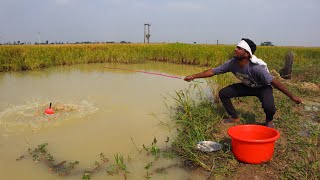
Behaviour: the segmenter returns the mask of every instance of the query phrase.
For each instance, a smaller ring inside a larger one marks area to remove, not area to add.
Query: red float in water
[[[48,107],[45,111],[45,114],[50,115],[54,114],[54,111],[51,107],[52,103],[50,103],[49,108]]]

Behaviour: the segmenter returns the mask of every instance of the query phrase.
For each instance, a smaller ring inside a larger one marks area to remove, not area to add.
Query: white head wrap
[[[237,46],[242,48],[246,50],[248,53],[249,51],[250,56],[252,56],[253,55],[250,47],[246,41],[242,40],[241,40],[239,44]]]
[[[249,51],[250,57],[251,55],[250,61],[255,64],[262,65],[269,73],[268,67],[267,69],[267,64],[261,59],[258,58],[254,55],[253,55],[250,47],[246,41],[242,40],[241,40],[239,44],[237,46],[242,48],[246,50],[248,53]]]

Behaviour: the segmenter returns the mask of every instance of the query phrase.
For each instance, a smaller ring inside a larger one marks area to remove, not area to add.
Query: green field
[[[188,64],[213,67],[219,65],[226,60],[233,56],[234,45],[195,45],[175,43],[176,44],[103,44],[81,45],[28,45],[0,46],[0,72],[8,71],[32,70],[59,65],[69,65],[83,63],[120,62],[118,63],[142,63],[146,61],[162,61],[183,64]],[[298,71],[302,71],[306,68],[320,67],[320,48],[290,47],[268,47],[262,46],[257,48],[256,56],[266,61],[271,69],[279,70],[283,64],[283,59],[288,51],[293,51],[295,56],[295,67]]]

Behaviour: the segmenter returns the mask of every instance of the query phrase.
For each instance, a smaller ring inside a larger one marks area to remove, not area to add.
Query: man
[[[203,78],[210,77],[214,75],[222,74],[228,72],[232,72],[242,83],[233,84],[224,88],[220,90],[219,95],[223,105],[227,112],[231,117],[224,120],[225,123],[240,122],[240,119],[237,113],[232,104],[230,99],[235,97],[254,96],[258,97],[261,103],[263,108],[266,115],[266,126],[269,127],[274,128],[273,117],[276,111],[273,94],[272,86],[276,88],[282,92],[286,95],[292,100],[298,104],[302,103],[302,100],[291,93],[288,90],[284,85],[275,79],[273,77],[270,73],[265,62],[253,55],[256,49],[255,43],[249,39],[243,38],[236,48],[234,54],[234,58],[230,59],[220,66],[216,68],[207,70],[201,73],[191,75],[184,78],[185,81],[191,81],[198,78]]]

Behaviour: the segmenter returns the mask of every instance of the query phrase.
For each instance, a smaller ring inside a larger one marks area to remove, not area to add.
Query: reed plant
[[[189,88],[181,91],[176,92],[176,96],[175,100],[177,105],[173,110],[173,118],[176,122],[178,134],[174,141],[172,145],[174,151],[183,159],[193,164],[198,165],[207,170],[210,171],[211,165],[207,163],[207,161],[201,152],[197,151],[195,147],[198,142],[201,141],[210,139],[210,133],[213,127],[220,121],[222,117],[221,113],[216,113],[217,108],[213,107],[212,103],[208,101],[200,96],[200,102],[192,98],[192,95],[194,87],[191,90],[189,86]],[[197,89],[200,91],[202,89]]]
[[[124,177],[126,179],[127,179],[127,175],[129,172],[127,169],[127,167],[125,163],[124,164],[124,159],[122,154],[120,153],[116,153],[114,154],[115,164],[109,165],[106,170],[106,171],[108,174],[109,175],[113,175],[121,173]]]

